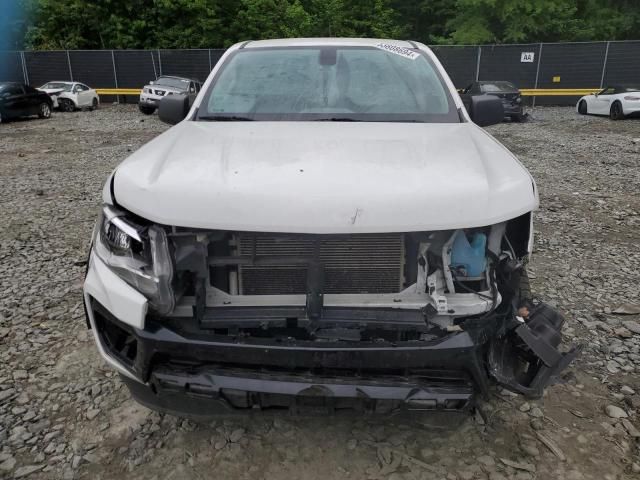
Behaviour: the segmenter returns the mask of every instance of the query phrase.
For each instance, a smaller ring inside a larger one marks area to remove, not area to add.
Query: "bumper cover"
[[[140,99],[139,101],[139,105],[144,106],[153,107],[157,108],[159,106],[160,100],[161,99],[157,99],[147,98],[145,99]]]
[[[540,363],[533,365],[525,378],[515,373],[516,359],[524,349],[516,341],[496,336],[483,328],[449,334],[436,340],[379,345],[368,343],[281,341],[258,339],[229,340],[227,336],[201,332],[197,335],[161,319],[148,318],[144,329],[137,329],[119,321],[97,302],[90,302],[100,349],[127,371],[125,381],[135,399],[151,408],[168,413],[203,417],[236,411],[282,409],[302,414],[310,409],[331,412],[349,410],[385,413],[416,410],[465,411],[473,407],[476,393],[488,396],[491,375],[507,388],[532,398],[541,397],[544,388],[580,353],[578,348],[562,355],[537,331],[523,324],[511,332]]]
[[[503,103],[503,105],[505,116],[518,115],[522,115],[523,113],[523,109],[522,105],[518,104],[517,105],[507,104]]]
[[[203,368],[195,371],[173,368],[162,368],[153,372],[148,386],[123,377],[134,398],[141,404],[166,413],[203,417],[221,413],[243,412],[249,410],[285,410],[297,414],[319,413],[333,414],[345,411],[354,411],[378,413],[395,413],[405,411],[447,411],[456,412],[468,410],[473,406],[474,391],[472,384],[463,382],[438,385],[410,381],[401,378],[349,379],[298,376],[281,374],[263,374],[211,368]]]
[[[511,390],[533,398],[542,396],[543,391],[580,352],[579,347],[565,353],[559,353],[560,332],[564,319],[544,303],[532,310],[528,323],[493,319],[463,322],[463,330],[431,336],[421,340],[399,341],[297,340],[281,336],[277,338],[244,337],[229,331],[221,332],[194,316],[177,318],[159,317],[146,313],[146,300],[92,255],[84,288],[87,319],[103,357],[120,372],[134,397],[151,408],[176,414],[206,416],[222,412],[281,409],[299,412],[310,408],[332,412],[344,410],[387,412],[414,410],[464,411],[472,407],[477,393],[487,398],[492,378]],[[255,313],[268,319],[268,313],[261,309]],[[529,366],[523,373],[522,364]]]

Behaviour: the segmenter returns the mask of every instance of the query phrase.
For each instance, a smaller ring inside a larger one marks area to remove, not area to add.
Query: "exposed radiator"
[[[324,293],[394,293],[402,290],[405,251],[403,234],[367,234],[336,236],[298,236],[271,234],[240,233],[237,237],[238,254],[245,256],[276,256],[298,258],[309,258],[314,256],[316,239],[320,240],[318,257],[324,268]],[[306,290],[306,281],[307,269],[305,265],[286,264],[275,266],[248,266],[244,265],[239,267],[239,282],[240,294],[253,295],[303,294]]]

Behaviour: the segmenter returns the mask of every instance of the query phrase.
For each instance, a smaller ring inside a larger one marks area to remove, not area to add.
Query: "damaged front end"
[[[103,351],[119,365],[134,396],[143,403],[165,411],[200,414],[212,411],[213,404],[232,410],[285,408],[294,411],[317,407],[333,411],[352,409],[386,412],[401,410],[465,410],[472,406],[476,392],[487,397],[492,379],[513,391],[535,399],[576,356],[579,348],[560,353],[562,317],[548,305],[531,303],[524,264],[531,248],[531,214],[492,226],[444,231],[345,235],[313,235],[199,230],[153,226],[109,207],[102,233],[95,236],[95,261],[120,270],[124,281],[146,294],[152,305],[141,326],[124,321],[90,295],[86,296],[91,321]],[[123,251],[128,245],[117,225],[136,235],[135,256]],[[146,269],[143,281],[130,273],[136,268]],[[127,265],[127,258],[135,258],[136,264]],[[120,252],[108,245],[117,242]]]

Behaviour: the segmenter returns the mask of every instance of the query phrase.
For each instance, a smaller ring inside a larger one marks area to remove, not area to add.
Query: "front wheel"
[[[38,117],[41,118],[46,118],[44,119],[50,118],[51,114],[51,110],[50,106],[46,103],[45,104],[44,102],[39,105],[38,110]]]
[[[98,99],[97,98],[93,98],[92,103],[91,109],[92,111],[97,109],[99,105]]]
[[[139,105],[139,111],[144,114],[147,115],[151,115],[155,112],[155,108],[153,107],[146,106],[142,105]]]
[[[610,118],[613,120],[620,120],[624,119],[624,115],[623,111],[622,106],[620,102],[616,102],[611,106],[610,113]]]
[[[585,101],[583,100],[579,102],[578,109],[578,113],[582,115],[586,115],[588,113],[587,110],[587,105]]]
[[[62,111],[67,112],[72,112],[76,109],[75,108],[74,102],[68,99],[61,99],[59,100],[58,101],[59,105]]]

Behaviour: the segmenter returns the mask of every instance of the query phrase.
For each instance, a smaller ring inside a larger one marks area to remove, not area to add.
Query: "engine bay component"
[[[487,238],[485,234],[477,232],[471,236],[471,242],[465,234],[456,234],[452,247],[450,267],[459,275],[465,277],[479,277],[485,272],[487,264],[486,255],[486,246]]]

